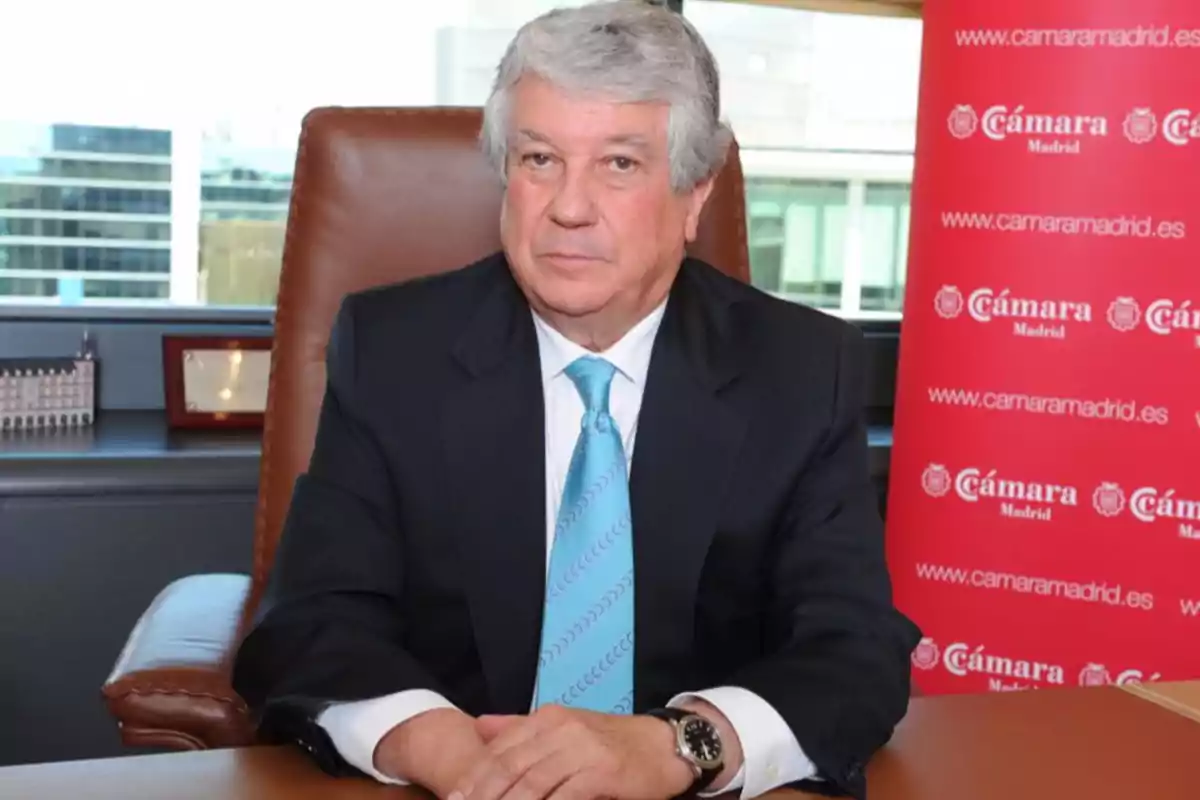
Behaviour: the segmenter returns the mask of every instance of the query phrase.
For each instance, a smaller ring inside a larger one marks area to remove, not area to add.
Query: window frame
[[[106,302],[69,306],[28,303],[0,303],[0,324],[40,322],[60,323],[67,322],[86,324],[134,324],[139,323],[185,325],[216,325],[273,324],[276,308],[272,306],[223,306],[119,305]]]

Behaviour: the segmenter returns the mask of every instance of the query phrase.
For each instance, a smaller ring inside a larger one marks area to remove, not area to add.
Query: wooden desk
[[[1195,800],[1200,793],[1200,722],[1129,691],[1109,687],[1034,691],[1022,693],[917,698],[893,741],[869,767],[869,800],[1131,800]],[[425,797],[422,793],[378,785],[370,781],[326,778],[295,749],[259,748],[71,762],[0,769],[0,798],[18,800],[337,800],[376,800]],[[777,792],[774,800],[801,800],[800,792]],[[1197,685],[1167,690],[1190,695]]]
[[[1128,692],[1175,712],[1200,722],[1200,679],[1199,681],[1138,684],[1124,687]]]
[[[1200,723],[1116,687],[916,698],[892,742],[869,765],[869,800],[1131,800],[1195,800],[1200,794]]]

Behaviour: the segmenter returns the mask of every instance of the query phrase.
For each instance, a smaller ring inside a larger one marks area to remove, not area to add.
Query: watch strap
[[[679,797],[693,797],[708,787],[722,771],[723,767],[711,768],[707,769],[696,763],[689,760],[689,764],[698,775],[688,790]],[[644,712],[649,716],[663,720],[671,724],[678,737],[678,727],[684,720],[700,716],[695,713],[676,708],[665,707],[652,709]],[[686,758],[682,753],[678,753],[679,757]]]

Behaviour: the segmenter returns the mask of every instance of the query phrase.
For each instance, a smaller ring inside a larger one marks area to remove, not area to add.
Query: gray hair
[[[720,118],[719,74],[714,56],[693,26],[680,14],[642,0],[615,0],[571,8],[555,8],[521,27],[509,45],[499,65],[492,91],[485,105],[480,140],[485,154],[503,179],[508,153],[508,118],[512,88],[523,75],[531,73],[566,91],[597,92],[630,102],[655,101],[669,103],[668,136],[671,188],[685,192],[720,170],[733,137],[730,129]]]

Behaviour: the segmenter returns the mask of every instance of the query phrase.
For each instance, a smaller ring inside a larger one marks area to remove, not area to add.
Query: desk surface
[[[868,772],[869,800],[1118,800],[1195,800],[1200,790],[1200,723],[1184,714],[1117,687],[916,698],[894,739],[871,764]],[[381,786],[367,780],[327,778],[292,748],[265,747],[0,768],[0,797],[46,800],[374,800],[423,796],[408,790]],[[801,800],[800,792],[777,792],[774,800]]]
[[[0,496],[130,494],[143,495],[171,491],[256,491],[260,456],[260,433],[255,431],[170,430],[163,411],[102,411],[93,427],[59,431],[12,431],[0,433]]]

